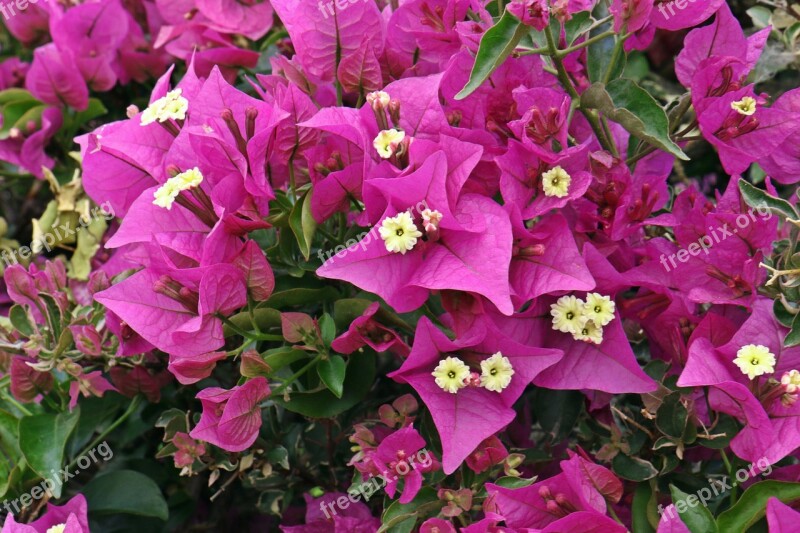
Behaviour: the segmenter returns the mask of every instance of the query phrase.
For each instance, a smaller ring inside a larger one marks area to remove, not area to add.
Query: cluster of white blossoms
[[[145,126],[157,121],[163,123],[170,119],[179,120],[185,120],[189,104],[188,100],[185,97],[181,96],[182,90],[178,88],[169,92],[164,96],[154,101],[142,112],[140,125]]]
[[[603,338],[603,327],[612,321],[615,317],[615,303],[607,296],[596,293],[589,293],[586,297],[586,302],[572,295],[560,297],[557,302],[551,305],[551,312],[553,329],[566,333],[571,333],[574,339],[601,345]]]
[[[167,180],[160,188],[155,191],[153,204],[166,209],[170,211],[175,200],[182,191],[189,190],[200,185],[203,180],[203,175],[197,167],[181,173]]]
[[[460,358],[449,356],[440,361],[432,373],[437,386],[450,393],[455,394],[461,389],[470,385],[479,386],[494,392],[501,392],[508,387],[515,372],[509,359],[498,352],[480,362],[481,374],[473,373],[470,369]]]
[[[553,197],[562,198],[568,195],[571,181],[571,176],[560,166],[556,166],[542,174],[542,186],[546,197]]]

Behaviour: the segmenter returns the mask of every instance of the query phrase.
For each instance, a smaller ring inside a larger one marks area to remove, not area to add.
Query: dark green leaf
[[[289,225],[296,238],[300,250],[305,260],[308,261],[311,254],[311,245],[317,226],[316,222],[311,214],[311,202],[312,190],[309,190],[307,194],[298,201],[293,208],[289,218]]]
[[[766,207],[777,213],[794,220],[798,219],[800,216],[794,206],[787,201],[770,195],[765,191],[757,188],[751,184],[744,180],[739,180],[739,188],[743,198],[749,205],[755,208]]]
[[[485,32],[481,40],[469,80],[465,86],[455,97],[458,100],[464,99],[477,89],[506,59],[514,49],[524,34],[528,32],[528,28],[506,10],[497,23]]]
[[[659,520],[656,508],[656,501],[653,495],[652,489],[648,483],[639,483],[634,492],[631,511],[632,519],[632,529],[633,533],[654,533]],[[651,520],[655,520],[655,525]]]
[[[77,408],[70,413],[52,414],[42,414],[24,417],[19,422],[19,438],[20,448],[25,459],[32,469],[37,474],[43,479],[52,479],[55,485],[52,491],[55,497],[60,497],[62,488],[62,476],[53,476],[52,470],[60,471],[63,465],[65,447],[67,440],[77,424],[81,411]]]
[[[631,457],[619,452],[614,458],[612,462],[612,467],[615,473],[621,477],[628,480],[640,482],[654,477],[658,474],[658,470],[649,462],[637,457]]]
[[[533,409],[542,428],[553,436],[554,440],[559,440],[567,435],[572,429],[583,407],[585,398],[579,391],[559,391],[539,389],[534,399]]]
[[[335,355],[327,359],[321,361],[317,366],[318,373],[322,381],[325,385],[337,398],[341,398],[343,393],[343,389],[346,371],[346,362],[340,355]]]
[[[619,36],[609,36],[588,46],[587,51],[587,68],[590,81],[595,82],[602,82],[613,60],[614,62],[614,67],[608,79],[611,80],[618,78],[622,75],[626,64],[626,58],[623,50],[615,50],[615,39],[622,38]],[[606,23],[595,28],[588,34],[592,37],[604,33],[612,28],[611,23]],[[601,18],[606,17],[607,11],[601,3],[595,15]],[[612,57],[616,54],[616,58]]]
[[[427,513],[432,512],[442,507],[443,503],[438,498],[434,489],[430,487],[423,487],[410,503],[404,504],[397,501],[388,506],[381,517],[382,526],[377,533],[395,533],[401,531],[412,531],[417,518],[426,516]],[[397,525],[410,523],[411,529],[400,528],[394,529]]]
[[[705,504],[701,502],[696,494],[688,495],[673,485],[670,485],[670,490],[673,502],[680,517],[691,533],[717,533],[717,526],[713,517]],[[721,530],[724,531],[735,531],[733,530]]]
[[[362,400],[373,385],[375,374],[375,356],[367,353],[355,353],[348,360],[342,398],[337,398],[332,392],[326,389],[310,392],[292,392],[288,403],[280,397],[273,397],[273,401],[289,410],[313,418],[327,418],[332,417],[352,407]]]
[[[90,513],[107,514],[126,514],[153,517],[166,521],[169,515],[168,506],[158,485],[149,477],[136,471],[128,470],[117,470],[96,478],[89,482],[82,491],[87,500]]]
[[[630,79],[617,79],[605,86],[601,83],[596,83],[584,92],[581,98],[581,102],[584,107],[600,110],[605,116],[621,125],[633,135],[684,160],[689,159],[680,148],[670,139],[668,118],[664,110],[650,94]]]
[[[322,339],[326,346],[330,346],[336,335],[336,325],[332,316],[325,312],[319,321],[319,325]]]
[[[790,332],[785,336],[784,341],[784,346],[788,347],[792,347],[800,345],[800,314],[794,316]]]
[[[774,497],[785,503],[800,499],[800,483],[767,480],[756,483],[748,488],[742,495],[734,506],[719,515],[717,519],[717,525],[720,532],[745,531],[765,515],[766,504],[769,498]]]
[[[564,29],[567,47],[571,46],[575,41],[579,37],[591,27],[594,22],[591,17],[591,13],[587,11],[583,11],[576,14],[564,24]]]
[[[661,406],[657,409],[656,425],[661,432],[670,437],[677,439],[682,438],[687,423],[688,411],[685,406],[681,403],[681,397],[680,393],[672,393],[665,397]]]
[[[15,303],[11,308],[9,312],[9,318],[13,327],[25,336],[30,337],[34,332],[33,326],[29,320],[27,313],[23,307]]]

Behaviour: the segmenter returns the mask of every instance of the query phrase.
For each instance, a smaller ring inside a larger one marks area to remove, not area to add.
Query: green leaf
[[[321,380],[330,391],[338,398],[342,398],[346,369],[346,363],[343,357],[335,355],[327,359],[321,361],[317,366],[317,370]]]
[[[564,28],[566,43],[567,47],[571,46],[575,41],[579,37],[591,27],[594,22],[589,11],[584,11],[576,14],[564,24]]]
[[[658,470],[649,462],[639,458],[628,456],[622,453],[618,453],[614,458],[612,462],[612,467],[615,473],[621,477],[628,480],[640,482],[653,478],[658,474]]]
[[[790,332],[785,336],[784,341],[784,346],[788,348],[800,345],[800,313],[793,318]]]
[[[759,29],[765,28],[771,24],[772,12],[767,7],[761,6],[755,6],[748,9],[746,12],[752,20],[755,27]]]
[[[753,484],[744,492],[735,505],[718,516],[717,521],[718,530],[722,532],[745,531],[765,516],[765,512],[767,501],[771,496],[777,498],[784,503],[788,503],[800,498],[800,483],[767,480]]]
[[[533,409],[542,428],[551,435],[554,440],[559,440],[567,435],[573,428],[577,419],[581,413],[584,402],[584,397],[579,391],[558,391],[541,389],[537,391],[533,403]]]
[[[22,334],[28,337],[32,336],[34,332],[33,326],[29,320],[27,313],[23,307],[15,303],[11,308],[9,312],[9,318],[13,327]]]
[[[354,353],[348,360],[342,395],[339,399],[330,391],[326,389],[306,392],[292,392],[288,403],[281,397],[272,397],[276,403],[291,411],[313,418],[329,418],[337,415],[351,408],[360,402],[369,391],[374,382],[375,374],[375,356],[365,353]]]
[[[307,194],[296,203],[289,217],[289,225],[296,238],[300,250],[305,260],[308,261],[311,254],[311,245],[317,226],[316,222],[311,214],[311,202],[312,190],[309,190]]]
[[[337,299],[340,295],[338,291],[332,287],[328,286],[320,289],[300,288],[290,289],[273,293],[272,295],[263,305],[273,308],[278,309],[314,303],[318,304],[325,301],[331,301]]]
[[[752,207],[757,208],[765,206],[775,212],[793,220],[800,218],[796,209],[793,205],[786,200],[769,195],[766,191],[757,188],[751,184],[744,180],[739,180],[739,189],[745,202]]]
[[[681,394],[676,392],[668,395],[664,399],[661,406],[657,409],[656,425],[661,432],[668,436],[679,440],[683,435],[687,423],[688,411],[685,406],[681,403]]]
[[[118,470],[95,478],[86,485],[82,492],[87,500],[90,513],[105,514],[126,514],[153,517],[166,521],[169,516],[168,506],[158,485],[149,477],[136,471],[128,470]]]
[[[11,88],[1,91],[0,92],[0,105],[5,105],[13,102],[24,101],[36,101],[29,91],[19,88]]]
[[[325,312],[319,321],[319,325],[321,332],[321,336],[324,343],[329,346],[334,339],[336,335],[336,325],[332,316]]]
[[[308,352],[290,347],[282,347],[270,350],[269,350],[262,355],[265,362],[272,370],[273,372],[285,367],[297,361],[308,357]]]
[[[56,476],[52,474],[53,469],[60,472],[64,462],[64,451],[67,440],[77,424],[81,411],[77,408],[70,413],[52,414],[41,414],[22,418],[19,422],[19,444],[23,455],[33,471],[43,479],[51,479],[55,485],[52,491],[55,497],[60,497],[62,488],[62,476]]]
[[[683,523],[687,526],[691,533],[716,533],[718,529],[713,517],[707,507],[698,498],[696,494],[688,495],[673,485],[670,485],[670,490],[673,502]],[[682,502],[685,504],[678,507],[678,502]],[[686,507],[682,513],[680,507]],[[721,531],[735,531],[735,530],[723,530]],[[743,529],[738,531],[745,531]]]
[[[590,45],[587,49],[587,71],[591,82],[599,82],[603,80],[610,66],[612,61],[614,61],[614,67],[608,80],[612,80],[620,77],[624,71],[626,64],[626,58],[624,50],[615,48],[616,42],[622,36],[615,36],[602,39]],[[612,29],[612,23],[607,23],[594,28],[588,36],[593,37]],[[602,4],[595,14],[601,18],[607,16],[607,11]],[[614,54],[622,54],[621,58],[614,58]]]
[[[24,100],[14,101],[10,103],[3,105],[2,110],[2,128],[0,128],[0,141],[9,138],[10,131],[27,112],[34,108],[43,105],[35,99],[28,100]]]
[[[481,39],[469,80],[463,89],[455,96],[456,100],[464,99],[472,93],[502,64],[515,48],[523,36],[529,29],[506,10],[497,23],[486,31]]]
[[[411,532],[418,518],[425,517],[427,514],[439,509],[443,506],[443,502],[439,500],[434,489],[430,487],[423,487],[410,503],[404,504],[397,501],[388,506],[381,517],[382,526],[377,533],[397,533],[401,531]],[[398,528],[399,524],[410,525],[408,529],[404,527]]]
[[[632,529],[633,533],[654,533],[656,529],[659,519],[656,509],[656,501],[649,483],[639,483],[635,489],[631,508],[632,524]]]
[[[596,83],[584,92],[581,98],[581,102],[584,107],[600,110],[605,116],[621,125],[630,133],[656,147],[666,151],[683,160],[689,160],[688,156],[669,138],[669,122],[665,111],[652,96],[633,81],[628,79],[616,79],[605,86],[601,83]]]

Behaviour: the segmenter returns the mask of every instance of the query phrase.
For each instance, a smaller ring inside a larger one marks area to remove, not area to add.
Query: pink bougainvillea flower
[[[767,522],[769,529],[769,533],[790,533],[794,528],[800,518],[800,512],[785,504],[775,497],[770,497],[767,502],[766,511]]]
[[[578,249],[565,218],[559,214],[544,215],[530,230],[526,227],[516,207],[512,206],[512,220],[514,240],[510,270],[511,285],[514,291],[515,303],[519,305],[546,293],[557,291],[581,290],[586,291],[594,288],[595,283]]]
[[[93,325],[74,325],[69,327],[74,341],[78,350],[83,353],[90,356],[99,356],[102,352],[102,341],[100,336],[96,329]]]
[[[257,40],[264,36],[272,26],[273,10],[269,0],[248,0],[243,2],[238,0],[197,0],[197,7],[198,11],[208,19],[207,26],[224,33],[235,33],[244,35],[250,39]]]
[[[63,533],[90,533],[87,514],[87,502],[83,494],[78,494],[61,507],[48,502],[46,512],[38,519],[28,524],[18,524],[11,513],[7,515],[1,533],[45,533],[49,531],[63,531]]]
[[[750,36],[746,37],[739,23],[733,15],[728,5],[723,2],[715,17],[714,22],[706,26],[692,30],[686,37],[684,41],[684,47],[675,61],[675,71],[678,78],[685,87],[692,88],[692,83],[694,76],[705,60],[709,58],[721,56],[740,60],[739,64],[734,66],[736,78],[744,77],[752,70],[759,58],[769,35],[770,29],[766,28]]]
[[[730,174],[740,174],[747,170],[751,163],[772,153],[783,143],[785,139],[797,131],[800,114],[770,107],[763,107],[764,101],[754,93],[752,85],[738,90],[729,92],[721,96],[707,98],[694,106],[698,111],[698,120],[701,132],[706,140],[716,147],[724,169]]]
[[[523,488],[511,489],[487,483],[487,490],[493,498],[497,511],[505,520],[506,525],[512,528],[531,528],[538,531],[574,533],[625,533],[626,528],[606,515],[608,503],[618,502],[622,494],[622,483],[609,470],[572,452],[570,459],[561,461],[562,473]]]
[[[514,204],[520,211],[523,219],[530,219],[554,209],[564,208],[570,201],[583,197],[592,182],[592,175],[586,170],[587,150],[585,145],[574,146],[557,153],[552,153],[540,150],[535,151],[516,141],[510,141],[508,151],[502,156],[495,159],[501,171],[500,188],[506,204]],[[553,180],[560,180],[555,185]]]
[[[365,461],[367,475],[383,475],[387,481],[385,489],[390,498],[394,498],[400,481],[404,482],[401,496],[398,501],[402,504],[406,504],[412,501],[422,487],[423,479],[423,474],[438,469],[439,465],[425,448],[426,442],[413,427],[409,426],[400,429],[383,439],[377,448],[367,453]],[[425,457],[418,457],[421,450],[424,450]]]
[[[527,89],[520,87],[513,91],[514,100],[522,117],[518,120],[509,122],[508,126],[518,139],[522,140],[523,144],[534,151],[540,158],[551,162],[558,157],[556,153],[568,147],[567,121],[571,104],[571,100],[566,93],[545,87]]]
[[[440,435],[443,451],[443,465],[445,473],[450,474],[487,438],[507,426],[516,416],[513,405],[527,386],[535,377],[562,357],[562,353],[556,350],[524,346],[495,331],[489,333],[485,330],[452,342],[427,319],[423,317],[418,324],[412,351],[399,370],[388,375],[396,381],[409,384],[416,390],[429,410]],[[462,359],[462,364],[471,363],[471,367],[461,366],[469,383],[463,382],[464,376],[458,376],[452,386],[459,387],[454,393],[444,389],[432,375],[445,359],[455,354]],[[488,359],[499,353],[498,359],[505,358],[501,372],[507,375],[513,372],[504,387],[491,390],[481,385],[481,376]]]
[[[513,0],[507,5],[507,10],[524,24],[532,27],[538,31],[542,31],[549,23],[550,13],[550,7],[547,0]]]
[[[362,315],[353,320],[347,331],[332,341],[331,347],[339,353],[348,354],[352,353],[365,345],[369,346],[377,352],[389,351],[405,358],[410,350],[408,346],[396,332],[378,322],[374,317],[380,310],[379,302],[374,302],[366,308]]]
[[[152,403],[158,403],[161,398],[161,390],[166,386],[172,382],[172,375],[166,371],[154,371],[146,369],[144,366],[138,365],[131,369],[120,366],[116,366],[111,369],[109,373],[112,382],[120,394],[129,398],[133,398],[138,394],[143,394],[148,401]]]
[[[449,521],[438,518],[429,518],[420,525],[419,533],[457,533],[455,526]]]
[[[609,11],[614,17],[613,31],[620,33],[623,29],[627,32],[635,32],[641,29],[650,22],[653,5],[652,0],[613,0]]]
[[[376,57],[381,57],[384,43],[384,24],[376,3],[370,2],[358,2],[345,5],[334,1],[318,2],[314,0],[273,0],[272,5],[288,32],[300,63],[308,76],[314,80],[325,82],[332,81],[336,75],[337,61],[357,51],[362,47],[367,47],[372,49]],[[366,42],[363,36],[368,36]]]
[[[217,362],[227,357],[227,352],[220,351],[186,357],[170,356],[169,366],[169,370],[181,384],[186,385],[195,383],[211,375],[215,367]]]
[[[75,376],[75,380],[71,382],[69,392],[70,398],[69,407],[71,411],[78,403],[79,394],[87,398],[92,396],[101,397],[108,391],[118,391],[107,379],[102,376],[102,372],[98,370],[86,374],[82,374]]]
[[[179,432],[174,435],[171,443],[176,446],[177,450],[174,455],[174,462],[176,467],[181,469],[192,466],[197,459],[206,453],[206,449],[202,442],[197,441],[193,439],[187,433]]]
[[[726,4],[724,0],[713,0],[682,3],[672,0],[655,0],[653,9],[651,15],[651,23],[658,28],[674,31],[695,26],[703,22],[709,18],[722,6]]]
[[[243,385],[237,386],[230,390],[214,387],[204,389],[195,396],[201,401],[203,408],[202,416],[196,427],[189,433],[192,438],[210,443],[227,451],[234,452],[242,451],[252,446],[257,438],[261,423],[261,412],[259,404],[270,395],[270,390],[266,378],[258,377],[248,381]]]
[[[731,448],[738,456],[750,461],[766,458],[772,465],[800,446],[800,403],[796,402],[798,392],[794,377],[800,365],[800,347],[783,348],[783,340],[788,330],[779,324],[772,313],[772,300],[760,296],[753,304],[751,313],[738,328],[722,315],[710,312],[697,327],[690,340],[688,361],[678,381],[679,386],[711,386],[709,397],[710,406],[715,410],[730,414],[743,422],[745,426],[731,442]],[[728,332],[710,338],[709,332]]]
[[[61,127],[64,118],[60,109],[53,107],[48,107],[42,113],[40,121],[32,120],[21,129],[13,128],[6,139],[0,140],[0,159],[9,163],[19,166],[39,178],[44,178],[42,167],[53,168],[54,160],[45,151],[50,141]]]
[[[800,180],[800,137],[796,133],[787,137],[784,142],[773,151],[758,160],[759,165],[776,181],[786,184],[793,184]],[[796,89],[787,92],[777,99],[771,109],[793,115],[800,114],[800,90]]]
[[[372,516],[370,509],[366,504],[360,501],[350,502],[347,507],[341,508],[335,502],[343,497],[348,498],[347,494],[336,492],[330,492],[318,498],[314,498],[307,494],[303,495],[306,503],[305,525],[280,525],[281,533],[373,533],[380,528],[381,522],[379,518]]]
[[[481,156],[475,146],[442,136],[439,145],[418,138],[411,145],[410,158],[414,166],[392,178],[373,178],[365,183],[364,196],[368,214],[388,227],[399,217],[407,216],[416,224],[424,224],[425,210],[437,213],[437,220],[415,239],[411,249],[391,251],[376,227],[341,257],[336,256],[326,261],[317,272],[319,276],[347,281],[381,296],[395,309],[401,312],[410,311],[422,305],[431,290],[452,289],[482,294],[506,314],[513,312],[508,281],[508,267],[511,250],[511,224],[505,211],[491,199],[475,194],[460,194],[461,188]]]
[[[171,271],[166,273],[145,269],[106,290],[96,294],[95,299],[112,311],[146,340],[164,352],[178,356],[189,356],[205,354],[222,346],[224,342],[221,319],[216,314],[227,315],[245,304],[247,300],[246,288],[243,273],[238,269],[228,264],[219,264],[206,267]]]
[[[494,434],[483,441],[477,448],[477,449],[466,458],[466,463],[469,468],[476,473],[481,473],[496,465],[500,464],[509,454],[502,442]]]
[[[48,393],[52,388],[54,380],[52,375],[48,372],[41,372],[37,370],[32,366],[36,364],[38,360],[28,357],[16,356],[11,359],[10,371],[11,383],[10,391],[15,398],[24,403],[28,403],[33,401],[42,394]]]
[[[26,88],[38,99],[46,103],[59,107],[70,106],[80,111],[87,109],[89,96],[87,85],[78,69],[74,53],[70,49],[60,50],[52,43],[37,48],[34,52],[34,58],[26,79]]]

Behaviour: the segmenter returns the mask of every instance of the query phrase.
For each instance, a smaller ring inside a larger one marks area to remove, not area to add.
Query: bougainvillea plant
[[[12,0],[0,2],[0,416],[0,521],[3,533],[270,531],[289,533],[707,533],[796,531],[800,514],[800,91],[800,6],[787,1],[653,0]]]

